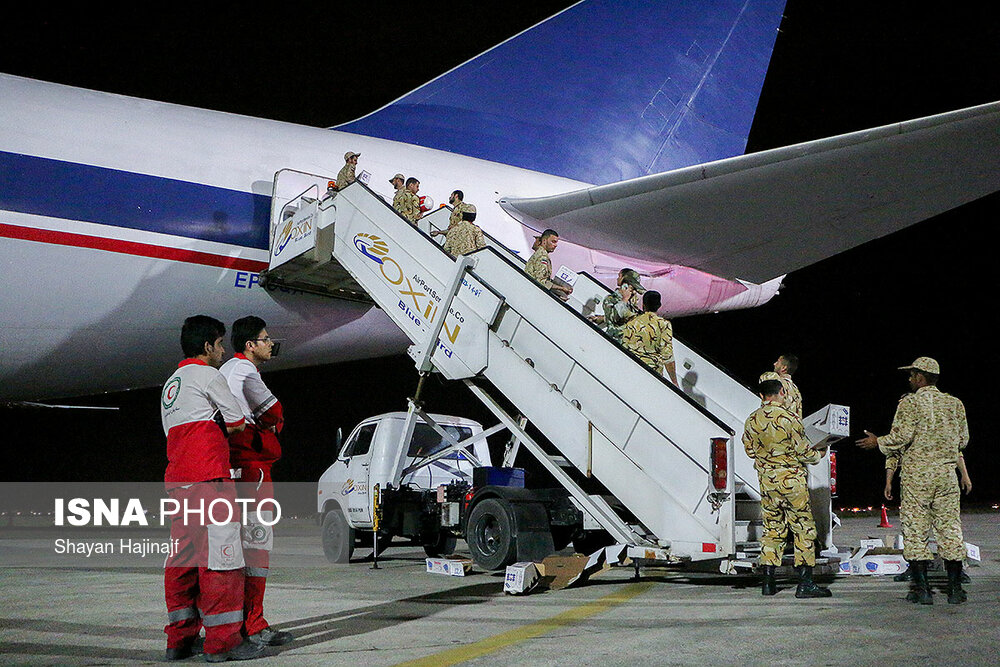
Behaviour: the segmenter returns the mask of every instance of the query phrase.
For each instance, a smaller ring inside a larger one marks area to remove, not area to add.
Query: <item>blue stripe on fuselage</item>
[[[0,151],[0,209],[43,216],[101,224],[267,250],[271,197],[173,179],[20,154]]]

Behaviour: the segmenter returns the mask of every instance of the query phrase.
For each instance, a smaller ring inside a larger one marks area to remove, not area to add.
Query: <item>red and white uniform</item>
[[[235,397],[248,426],[244,431],[232,435],[229,441],[230,447],[229,460],[233,468],[256,467],[269,467],[281,457],[281,448],[277,436],[284,424],[281,404],[264,383],[256,366],[241,353],[237,354],[219,369],[228,382],[228,388]],[[240,479],[246,482],[252,481],[245,476]]]
[[[284,424],[281,404],[264,383],[256,366],[240,352],[219,368],[240,405],[248,426],[243,432],[230,434],[229,443],[230,462],[236,473],[241,498],[253,497],[257,500],[274,497],[270,466],[281,457],[281,448],[277,436]],[[270,626],[263,615],[263,600],[269,568],[269,551],[273,536],[270,527],[260,524],[251,527],[250,534],[254,534],[253,528],[258,528],[258,534],[266,536],[255,542],[245,536],[243,546],[246,563],[244,597],[245,634],[253,635]],[[266,517],[268,524],[274,518]]]
[[[187,359],[181,362],[177,370],[165,384],[161,396],[161,419],[167,439],[167,453],[168,463],[165,475],[167,490],[183,485],[215,479],[230,479],[230,459],[227,438],[213,418],[218,411],[227,426],[239,426],[246,421],[237,400],[229,389],[226,380],[218,370],[197,359]]]
[[[211,525],[206,516],[201,522],[197,516],[181,514],[172,519],[170,539],[177,540],[177,551],[169,555],[165,564],[164,584],[168,623],[165,628],[168,648],[179,648],[190,644],[205,627],[205,653],[228,652],[242,641],[244,566],[238,520],[222,526]],[[238,404],[218,370],[197,359],[185,359],[166,383],[161,394],[161,417],[167,440],[167,465],[165,482],[170,498],[189,507],[208,506],[214,499],[225,498],[235,507],[236,487],[230,476],[228,438],[213,418],[218,411],[228,426],[238,426],[245,421]]]

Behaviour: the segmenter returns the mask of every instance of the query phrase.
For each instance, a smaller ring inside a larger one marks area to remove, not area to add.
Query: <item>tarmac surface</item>
[[[969,568],[968,603],[950,606],[939,591],[932,607],[905,602],[906,584],[893,582],[891,577],[835,576],[821,578],[834,592],[832,599],[796,600],[792,579],[780,581],[778,596],[763,598],[755,577],[646,568],[637,582],[632,568],[616,568],[577,588],[541,591],[523,596],[504,595],[502,573],[473,573],[459,578],[426,573],[423,550],[412,546],[392,547],[381,556],[378,570],[363,560],[335,567],[323,561],[318,528],[304,522],[277,536],[265,606],[271,624],[295,634],[297,640],[252,663],[264,665],[591,665],[759,664],[789,665],[926,663],[960,665],[997,664],[1000,633],[1000,511],[963,514],[966,541],[981,547],[982,563]],[[0,664],[142,664],[162,661],[165,646],[162,571],[155,556],[136,567],[80,565],[81,555],[63,564],[44,557],[45,567],[15,565],[52,552],[52,538],[30,528],[0,528]],[[840,548],[856,546],[861,538],[886,536],[899,530],[878,528],[878,517],[847,517],[834,538]],[[936,574],[936,584],[943,587],[943,573]],[[202,662],[199,655],[181,663]]]

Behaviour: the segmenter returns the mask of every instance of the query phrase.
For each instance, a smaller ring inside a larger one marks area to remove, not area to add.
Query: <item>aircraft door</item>
[[[370,483],[371,448],[378,422],[361,425],[347,441],[339,458],[346,463],[348,469],[347,478],[340,492],[347,500],[347,509],[351,524],[355,526],[370,526],[372,521]]]

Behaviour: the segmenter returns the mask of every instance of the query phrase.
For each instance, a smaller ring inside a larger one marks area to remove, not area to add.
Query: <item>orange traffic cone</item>
[[[881,519],[880,523],[878,527],[883,528],[890,528],[894,526],[888,520],[886,505],[882,504]]]

